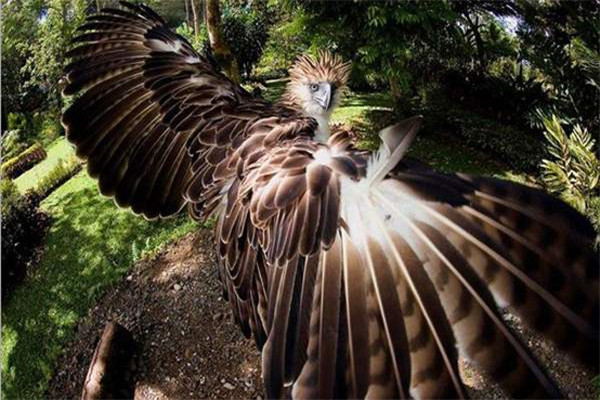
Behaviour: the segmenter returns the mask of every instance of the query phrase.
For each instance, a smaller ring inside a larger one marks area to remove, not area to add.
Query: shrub
[[[66,160],[60,160],[58,164],[44,177],[40,180],[33,190],[34,193],[41,199],[45,198],[56,189],[59,187],[82,169],[82,161],[75,156],[73,156]]]
[[[12,181],[8,179],[1,179],[0,188],[2,198],[1,213],[2,218],[1,231],[1,256],[2,266],[1,279],[2,299],[6,300],[18,283],[22,281],[26,274],[28,266],[34,258],[37,249],[44,237],[50,222],[48,215],[39,209],[39,197],[34,194],[20,195]]]
[[[54,141],[62,131],[62,127],[56,114],[52,112],[37,110],[38,111],[23,114],[17,113],[8,113],[7,117],[9,130],[19,130],[19,142],[27,147],[37,142],[46,145]],[[2,153],[5,157],[7,153]]]
[[[239,66],[241,73],[247,78],[249,77],[255,64],[259,61],[268,37],[268,31],[267,24],[261,14],[250,8],[235,9],[225,8],[223,15],[223,29],[225,38]]]
[[[596,231],[598,234],[598,238],[596,242],[596,246],[600,248],[600,196],[596,196],[590,198],[587,203],[586,212],[587,217],[589,218]]]
[[[20,154],[8,160],[1,165],[1,173],[3,178],[15,178],[34,166],[36,164],[46,158],[46,152],[39,143],[36,143]]]
[[[208,35],[206,27],[203,23],[199,26],[200,30],[197,37],[195,36],[193,27],[190,26],[185,22],[176,28],[176,33],[182,36],[189,41],[189,42],[197,51],[202,52],[206,46],[205,45],[208,40]]]
[[[528,116],[531,110],[540,107],[545,107],[550,103],[549,96],[542,83],[535,76],[531,76],[525,72],[522,64],[514,64],[511,72],[504,72],[496,76],[491,76],[459,70],[450,70],[441,79],[443,95],[450,101],[461,105],[461,107],[472,111],[492,119],[527,128]]]
[[[5,132],[0,139],[0,153],[4,159],[9,159],[17,155],[25,150],[27,146],[22,140],[22,135],[20,129],[13,129]]]
[[[553,114],[552,118],[546,119],[544,123],[546,130],[544,134],[547,141],[547,150],[552,159],[544,159],[541,164],[542,172],[542,179],[546,187],[550,192],[558,194],[561,198],[583,213],[587,212],[592,199],[600,195],[600,162],[594,150],[595,141],[587,130],[578,125],[574,126],[570,135],[566,134],[559,119]]]

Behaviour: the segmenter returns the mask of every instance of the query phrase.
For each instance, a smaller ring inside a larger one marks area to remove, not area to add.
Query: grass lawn
[[[47,158],[24,173],[16,179],[14,181],[19,191],[24,194],[29,189],[34,187],[39,180],[47,175],[61,160],[65,160],[74,154],[74,149],[64,138],[60,138],[53,143],[47,150]]]
[[[342,99],[338,108],[334,112],[331,119],[333,123],[345,123],[349,121],[355,121],[363,116],[367,112],[375,110],[387,110],[391,111],[391,103],[389,97],[386,93],[348,93],[348,97]]]
[[[94,181],[82,171],[50,195],[42,204],[54,219],[45,244],[45,250],[38,265],[34,267],[30,277],[17,289],[2,311],[2,393],[8,398],[39,398],[43,396],[62,349],[72,336],[75,325],[94,303],[98,296],[122,278],[136,259],[185,234],[198,226],[184,216],[164,221],[147,221],[126,211],[117,209],[112,200],[101,197]],[[416,139],[410,154],[427,162],[444,171],[459,171],[489,175],[506,176],[506,168],[471,150],[449,141],[423,136]],[[374,110],[385,110],[388,105],[387,97],[379,94],[355,94],[345,100],[333,116],[334,122],[358,121],[369,124],[366,114]],[[69,155],[73,149],[63,140],[51,146],[47,159],[16,181],[21,191],[33,186],[60,159]],[[283,88],[283,83],[277,82],[265,97],[275,97]]]

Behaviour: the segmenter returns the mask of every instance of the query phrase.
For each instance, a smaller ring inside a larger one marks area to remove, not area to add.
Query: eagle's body
[[[165,28],[164,21],[147,7],[126,5],[127,10],[105,10],[87,20],[71,54],[66,94],[84,91],[62,118],[69,138],[77,147],[78,154],[88,160],[88,172],[98,179],[102,194],[114,197],[119,205],[151,218],[175,214],[186,206],[196,220],[214,214],[217,219],[215,236],[221,279],[237,322],[246,334],[252,334],[262,352],[265,387],[268,397],[326,398],[331,397],[466,397],[456,362],[459,352],[487,371],[513,395],[529,397],[561,396],[557,388],[520,339],[505,325],[497,304],[508,305],[537,329],[592,366],[598,367],[598,266],[590,247],[594,233],[585,219],[563,203],[533,188],[487,178],[440,174],[403,157],[420,124],[420,118],[409,119],[382,132],[383,145],[375,155],[355,150],[345,132],[329,133],[328,119],[342,91],[349,67],[336,57],[322,54],[320,60],[304,57],[291,72],[292,80],[282,101],[274,105],[253,97],[212,68],[184,39]]]

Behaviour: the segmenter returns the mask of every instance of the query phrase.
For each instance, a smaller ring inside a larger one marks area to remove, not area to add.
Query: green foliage
[[[596,375],[592,380],[592,384],[594,385],[595,389],[595,395],[596,399],[600,399],[600,375]]]
[[[198,51],[203,51],[205,48],[208,41],[208,35],[207,30],[205,25],[200,25],[200,30],[197,36],[195,35],[193,27],[189,26],[186,22],[185,21],[175,29],[175,32],[182,36]]]
[[[2,0],[2,114],[11,116],[18,126],[12,126],[8,120],[9,129],[21,129],[21,139],[28,145],[37,140],[46,143],[51,142],[62,129],[59,122],[59,117],[63,103],[60,93],[63,83],[63,70],[66,63],[65,54],[76,27],[83,21],[87,7],[87,0]]]
[[[594,196],[596,197],[591,197],[587,200],[586,209],[586,214],[589,219],[594,227],[595,231],[600,235],[600,196]],[[600,241],[596,239],[596,248],[600,250]]]
[[[367,2],[353,3],[351,7],[342,2],[328,2],[326,3],[303,3],[310,18],[306,28],[312,33],[311,44],[336,50],[346,57],[355,60],[355,67],[373,87],[389,86],[394,102],[405,101],[413,94],[411,90],[414,86],[416,70],[410,68],[424,49],[433,53],[436,49],[428,45],[436,42],[440,35],[444,33],[450,22],[456,18],[446,2]]]
[[[38,142],[21,153],[1,164],[1,174],[3,178],[14,178],[20,175],[48,156],[46,152]]]
[[[278,78],[287,75],[287,71],[297,56],[305,52],[310,46],[310,40],[306,29],[305,28],[308,22],[308,17],[302,8],[298,8],[293,12],[285,12],[281,10],[277,16],[278,22],[271,25],[268,39],[265,45],[263,55],[257,66],[256,74],[266,79],[271,78]]]
[[[19,130],[18,141],[19,145],[26,146],[31,145],[38,142],[44,145],[51,143],[57,138],[59,133],[62,128],[57,128],[57,116],[48,111],[35,111],[30,113],[9,113],[7,117],[7,126],[9,130]]]
[[[254,9],[249,7],[237,8],[225,7],[222,14],[224,36],[239,66],[241,72],[246,78],[250,76],[253,68],[260,58],[262,54],[268,35],[266,15],[258,12]]]
[[[266,22],[266,15],[249,6],[233,8],[225,3],[222,14],[223,33],[226,41],[239,66],[241,73],[248,79],[255,65],[261,57],[266,40],[268,36],[268,30]],[[210,53],[210,48],[208,42],[208,34],[205,23],[200,25],[198,35],[195,35],[194,30],[187,22],[184,22],[176,28],[176,32],[188,40],[196,50],[202,53]]]
[[[545,121],[546,130],[544,134],[547,141],[546,149],[551,159],[544,159],[541,164],[543,182],[548,190],[559,195],[564,200],[582,212],[586,212],[591,199],[600,195],[600,162],[595,152],[595,141],[587,130],[576,124],[568,136],[565,132],[558,117],[553,116]]]
[[[497,121],[509,123],[526,129],[529,127],[528,122],[529,110],[547,107],[549,98],[543,84],[536,77],[526,73],[526,66],[508,60],[503,66],[499,66],[494,75],[485,75],[457,70],[448,70],[440,80],[442,88],[438,93],[451,103]]]
[[[569,50],[569,54],[573,64],[581,68],[587,79],[587,83],[596,89],[600,91],[600,55],[598,51],[586,46],[580,38],[575,38],[571,43]]]
[[[74,155],[65,160],[60,160],[49,173],[40,180],[32,191],[41,199],[45,198],[56,189],[82,169],[83,162],[77,157]]]
[[[2,218],[1,234],[2,288],[2,300],[7,300],[17,284],[25,278],[28,267],[49,226],[49,220],[47,214],[39,210],[39,198],[33,195],[20,196],[13,182],[9,179],[1,179],[0,188],[2,200],[1,214]]]
[[[22,141],[21,136],[21,131],[17,129],[13,129],[5,132],[0,139],[0,152],[2,155],[3,159],[9,159],[17,155],[22,152],[26,149],[26,144]]]
[[[67,60],[64,54],[66,49],[70,47],[76,28],[83,23],[87,6],[86,0],[46,0],[41,12],[36,39],[32,44],[30,49],[31,55],[28,59],[26,67],[31,76],[28,85],[35,85],[42,88],[46,94],[50,109],[57,114],[55,122],[58,126],[58,115],[62,111],[62,97],[60,93],[63,85],[63,75]]]
[[[31,46],[37,35],[37,23],[43,4],[43,0],[28,0],[12,1],[2,0],[1,5],[2,29],[2,110],[3,114],[12,112],[28,114],[39,108],[44,101],[44,97],[41,88],[26,84],[30,78],[29,72],[24,68],[27,61],[30,56]]]
[[[600,9],[595,1],[576,1],[572,2],[520,2],[523,21],[520,25],[517,33],[521,44],[521,56],[542,74],[544,81],[552,96],[554,106],[557,112],[594,131],[600,128],[600,117],[598,110],[600,103],[597,84],[598,80],[598,54],[600,50]]]

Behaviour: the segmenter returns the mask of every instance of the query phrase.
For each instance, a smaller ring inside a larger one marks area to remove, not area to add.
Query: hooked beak
[[[323,84],[323,89],[318,94],[315,98],[316,101],[323,109],[328,110],[331,104],[331,95],[332,93],[331,86],[328,82]]]

